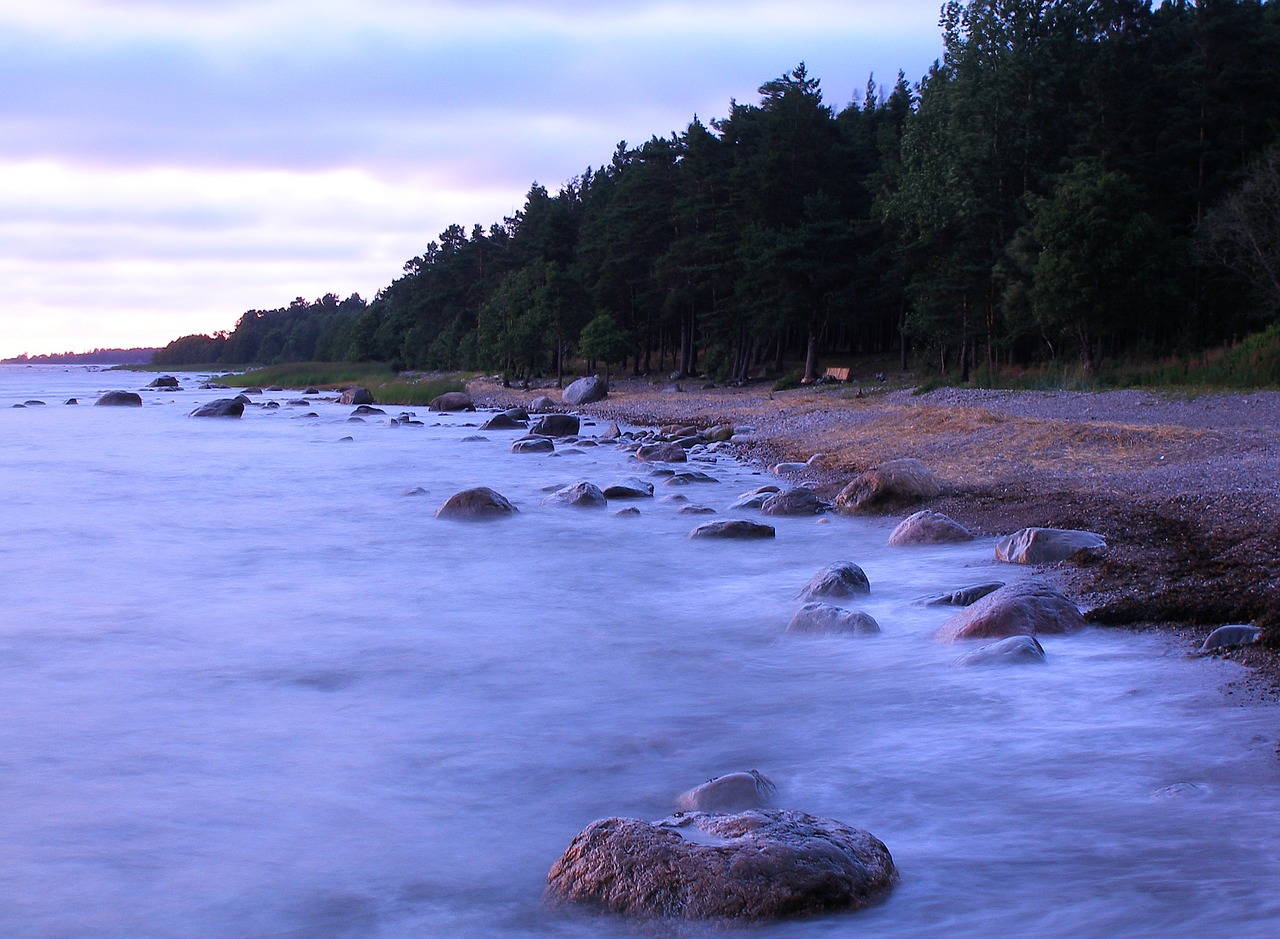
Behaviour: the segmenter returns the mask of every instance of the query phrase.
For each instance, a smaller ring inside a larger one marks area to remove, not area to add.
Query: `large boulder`
[[[631,478],[609,486],[603,490],[603,495],[608,499],[635,499],[652,498],[654,490],[653,484],[643,480]]]
[[[1083,553],[1087,554],[1107,547],[1105,539],[1096,533],[1086,531],[1031,527],[1020,530],[999,540],[995,547],[996,560],[1022,564],[1048,564],[1064,561]]]
[[[806,601],[821,597],[831,597],[836,598],[865,595],[870,593],[869,579],[858,565],[851,562],[844,562],[830,565],[816,573],[796,594],[796,598]]]
[[[459,492],[450,497],[435,513],[436,518],[469,521],[479,521],[494,520],[511,516],[519,511],[507,498],[489,487],[478,487]]]
[[[148,384],[148,388],[165,389],[178,389],[180,386],[179,380],[174,376],[167,375],[158,377]]]
[[[514,418],[503,412],[494,415],[480,427],[481,430],[521,430],[526,428],[526,423],[522,420]]]
[[[218,417],[239,418],[243,414],[244,404],[239,400],[232,398],[223,398],[209,402],[198,407],[190,412],[189,417]]]
[[[1007,585],[989,594],[972,605],[957,613],[943,624],[935,636],[941,641],[948,642],[965,639],[991,639],[1022,635],[1062,634],[1080,631],[1086,624],[1078,607],[1058,591],[1042,583],[1028,581]]]
[[[543,500],[545,504],[558,504],[582,508],[605,508],[608,501],[599,488],[589,482],[584,481],[557,490]]]
[[[763,514],[770,516],[804,516],[822,514],[829,506],[813,490],[806,487],[798,487],[772,495],[759,506]]]
[[[562,400],[566,403],[572,405],[588,404],[602,400],[607,397],[608,389],[606,383],[597,376],[578,378],[562,391]]]
[[[772,526],[757,523],[746,520],[738,519],[734,520],[722,520],[704,523],[690,532],[689,538],[712,538],[745,540],[774,538],[776,533]]]
[[[339,403],[343,405],[351,405],[372,404],[376,403],[374,396],[367,388],[359,387],[347,389],[341,392]]]
[[[552,410],[556,407],[556,403],[551,398],[544,395],[536,397],[528,404],[528,412],[544,412]]]
[[[511,444],[511,453],[546,453],[553,452],[555,448],[554,443],[549,437],[537,436],[527,436],[518,439]]]
[[[687,455],[684,448],[677,443],[671,442],[663,442],[641,446],[635,453],[636,458],[645,462],[687,462]]]
[[[541,417],[533,426],[530,431],[531,433],[548,437],[562,437],[578,434],[580,430],[580,421],[577,416],[562,414],[548,414]]]
[[[141,407],[143,402],[140,395],[134,392],[122,391],[107,391],[96,400],[95,405],[104,406],[118,406]]]
[[[446,392],[435,397],[428,403],[428,410],[442,412],[474,410],[474,404],[470,395],[464,392]]]
[[[739,812],[766,806],[777,791],[776,787],[767,777],[755,770],[725,774],[678,795],[674,806],[681,812]]]
[[[1034,663],[1044,663],[1045,653],[1043,648],[1034,636],[1020,635],[1006,638],[971,651],[957,659],[957,664],[965,666],[978,665],[996,665]]]
[[[803,605],[790,620],[786,629],[786,633],[829,634],[871,634],[880,632],[880,627],[874,618],[862,611],[850,611],[834,605],[818,602],[808,602]]]
[[[855,910],[883,898],[898,879],[889,849],[869,832],[832,820],[792,811],[753,810],[730,815],[695,812],[653,823],[633,818],[608,818],[594,822],[576,836],[548,874],[547,898],[556,902],[581,904],[604,912],[650,918],[751,921]]]
[[[835,506],[840,512],[851,513],[910,504],[939,495],[942,489],[933,474],[918,459],[906,458],[886,462],[864,472],[846,485],[836,498]]]
[[[929,545],[966,542],[973,540],[974,536],[969,530],[944,514],[928,510],[922,510],[911,515],[896,527],[888,539],[888,546]]]

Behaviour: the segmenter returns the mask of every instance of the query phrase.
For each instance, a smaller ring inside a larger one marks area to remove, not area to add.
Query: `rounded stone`
[[[507,498],[489,487],[477,487],[456,493],[440,506],[435,514],[437,518],[472,521],[493,520],[511,516],[519,511]]]
[[[1048,585],[1031,581],[1006,585],[957,613],[941,626],[935,638],[947,642],[965,639],[1001,638],[1019,635],[1062,634],[1080,631],[1086,624],[1078,607],[1062,594]]]
[[[894,529],[887,542],[889,546],[924,545],[959,543],[973,540],[974,536],[969,530],[944,514],[929,510],[923,510],[910,515]]]
[[[790,634],[843,634],[866,635],[880,632],[880,627],[874,618],[864,612],[846,610],[840,607],[815,601],[806,603],[797,611],[788,624],[786,632]]]

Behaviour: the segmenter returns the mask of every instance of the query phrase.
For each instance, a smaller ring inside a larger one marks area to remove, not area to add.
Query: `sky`
[[[836,110],[862,98],[869,75],[890,86],[900,70],[914,83],[941,54],[938,0],[687,0],[683,2],[542,0],[43,0],[0,0],[0,356],[165,344],[178,336],[233,328],[241,313],[333,293],[371,298],[450,224],[488,226],[518,212],[533,181],[554,190],[587,167],[607,163],[620,140],[638,143],[726,115],[731,100],[754,104],[759,86],[804,61]]]

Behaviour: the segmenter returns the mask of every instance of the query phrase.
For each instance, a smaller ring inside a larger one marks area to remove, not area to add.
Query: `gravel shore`
[[[1024,392],[946,388],[918,395],[909,390],[882,391],[835,385],[771,392],[768,387],[682,389],[633,379],[614,382],[608,399],[577,410],[634,424],[734,425],[749,441],[739,447],[739,457],[765,465],[822,454],[807,482],[830,496],[861,471],[887,459],[915,456],[943,482],[944,494],[928,504],[983,534],[1000,535],[1031,525],[1093,530],[1105,536],[1111,548],[1101,557],[1053,571],[1095,623],[1133,628],[1171,627],[1185,631],[1190,641],[1225,623],[1251,622],[1264,628],[1263,646],[1280,649],[1280,393]],[[555,388],[519,391],[481,380],[470,388],[478,403],[525,404],[541,393],[557,399]],[[1251,650],[1237,655],[1273,674],[1274,657]]]

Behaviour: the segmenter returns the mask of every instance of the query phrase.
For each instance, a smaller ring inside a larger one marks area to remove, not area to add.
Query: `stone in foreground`
[[[1259,628],[1248,625],[1238,624],[1222,626],[1212,631],[1198,650],[1201,654],[1221,649],[1250,644],[1257,642],[1261,633]]]
[[[474,404],[470,395],[464,392],[447,392],[434,397],[428,404],[428,410],[436,412],[448,412],[474,410]]]
[[[552,901],[580,904],[605,912],[648,918],[751,921],[855,910],[884,898],[898,877],[888,848],[867,831],[801,812],[753,810],[733,815],[693,813],[655,823],[626,818],[608,818],[593,823],[576,836],[548,874],[547,897]]]
[[[1022,635],[1063,634],[1082,630],[1086,624],[1077,606],[1052,587],[1034,582],[1009,584],[997,590],[956,614],[943,624],[935,637],[945,642],[967,639],[991,639]]]
[[[837,496],[835,504],[838,511],[852,513],[896,505],[904,505],[939,496],[941,488],[933,474],[918,459],[906,458],[885,462],[861,474],[848,484]]]
[[[217,417],[238,418],[242,416],[244,409],[244,403],[234,398],[224,398],[211,401],[196,408],[190,412],[189,417]]]
[[[724,774],[679,795],[675,800],[675,807],[682,812],[740,812],[751,809],[763,808],[777,791],[773,782],[756,770]]]
[[[597,376],[578,378],[562,391],[562,399],[566,404],[577,405],[592,403],[602,400],[607,397],[608,390],[606,383]]]
[[[874,618],[862,611],[850,611],[834,605],[818,602],[810,602],[804,604],[791,619],[786,629],[787,634],[803,633],[808,634],[841,634],[864,635],[880,632],[880,627]]]
[[[995,548],[995,559],[1011,563],[1028,564],[1049,564],[1067,560],[1081,553],[1105,549],[1108,545],[1102,536],[1092,532],[1033,527],[1020,530],[998,541]]]
[[[101,395],[94,404],[102,406],[118,406],[141,407],[143,402],[140,395],[134,392],[120,391],[109,391]]]
[[[869,581],[864,572],[858,565],[851,562],[830,565],[816,573],[805,586],[797,592],[796,598],[807,601],[820,597],[846,597],[870,594]]]
[[[478,487],[459,492],[449,498],[435,513],[436,517],[453,520],[476,521],[494,520],[511,516],[519,511],[512,503],[499,493],[488,487]]]
[[[988,644],[964,654],[956,662],[962,666],[1019,664],[1028,663],[1044,663],[1045,653],[1043,648],[1034,636],[1019,635]]]
[[[739,540],[773,538],[776,533],[774,527],[745,520],[722,520],[706,523],[699,526],[690,532],[689,538],[706,538],[739,539]]]
[[[944,514],[929,510],[922,510],[908,517],[894,529],[887,542],[889,546],[930,545],[967,542],[973,540],[974,536],[968,529]]]

